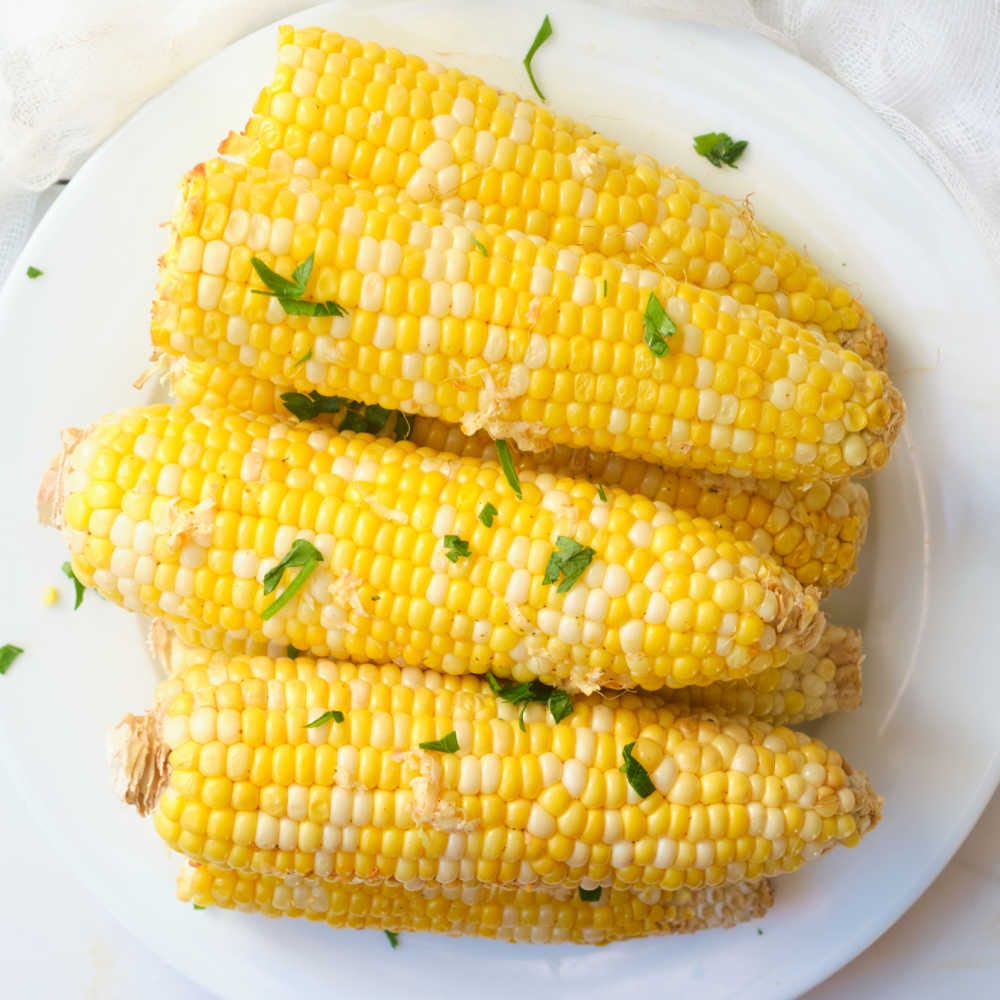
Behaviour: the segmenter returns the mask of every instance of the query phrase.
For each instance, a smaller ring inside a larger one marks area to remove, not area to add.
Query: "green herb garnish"
[[[533,57],[541,46],[551,37],[553,30],[550,18],[546,15],[527,53],[524,58],[523,63],[527,71],[532,87],[543,102],[547,100],[540,88],[534,76],[531,65]]]
[[[5,674],[13,662],[24,652],[23,648],[17,646],[12,644],[6,644],[0,647],[0,675]]]
[[[506,440],[498,439],[494,442],[500,464],[506,479],[518,499],[524,499],[522,490],[509,446]]]
[[[608,294],[608,284],[607,279],[603,279],[603,294],[605,298]]]
[[[647,797],[655,791],[655,787],[648,773],[640,763],[634,759],[631,752],[635,745],[635,741],[626,745],[623,749],[624,764],[618,769],[626,775],[628,782],[638,795],[643,798]]]
[[[602,891],[601,887],[597,887],[593,889],[585,889],[581,886],[579,889],[579,898],[585,902],[596,902],[600,900]]]
[[[206,909],[206,907],[198,904],[193,904],[193,909],[197,911],[201,911]]]
[[[734,141],[727,133],[710,132],[694,137],[694,148],[697,153],[707,159],[716,167],[727,165],[735,168],[736,162],[742,155],[748,144],[747,140]]]
[[[297,368],[311,359],[313,353],[311,347],[297,359],[293,361],[293,368]]]
[[[306,724],[305,728],[315,728],[331,721],[338,723],[343,723],[344,719],[344,714],[338,710],[330,710],[322,714],[312,721]]]
[[[597,484],[597,492],[598,496],[601,501],[606,503],[608,499],[606,492],[602,484]]]
[[[557,536],[556,547],[549,559],[542,582],[547,585],[554,583],[562,576],[563,577],[557,589],[557,593],[565,593],[577,582],[591,562],[596,553],[593,548],[583,546],[571,538],[561,535]]]
[[[377,435],[386,427],[391,417],[395,416],[394,433],[396,440],[407,439],[412,432],[412,423],[403,413],[384,408],[376,404],[365,404],[340,396],[326,396],[312,390],[307,394],[291,392],[281,394],[281,400],[286,409],[299,420],[310,420],[324,414],[344,413],[338,429],[348,431]]]
[[[28,266],[26,273],[29,279],[34,279],[44,274],[44,271],[34,266]]]
[[[384,932],[393,951],[399,947],[399,935],[395,932],[386,930]]]
[[[289,659],[294,660],[298,658],[304,651],[297,648],[290,644],[286,645],[286,655]]]
[[[61,569],[64,575],[68,577],[73,583],[75,593],[74,604],[74,611],[80,607],[84,597],[85,587],[76,576],[69,561],[65,561],[62,565]]]
[[[452,731],[439,740],[426,741],[418,744],[420,749],[437,751],[445,753],[456,753],[459,749],[459,745],[456,732]]]
[[[286,409],[299,420],[306,420],[313,419],[322,414],[334,414],[340,411],[348,401],[344,397],[334,396],[325,396],[317,392],[310,392],[308,395],[296,392],[282,393],[280,398]]]
[[[487,502],[483,507],[478,516],[479,521],[487,527],[491,527],[498,512],[497,508],[491,503]]]
[[[487,249],[484,244],[474,237],[472,238],[473,246],[485,257],[489,256]]]
[[[524,715],[529,702],[545,702],[556,724],[573,712],[572,700],[568,692],[545,684],[538,679],[527,682],[503,682],[491,672],[487,672],[485,678],[492,691],[498,698],[513,704],[522,704],[518,719],[519,728],[525,732]]]
[[[644,314],[644,338],[647,345],[655,356],[661,357],[667,353],[669,348],[666,338],[674,335],[676,331],[676,326],[655,294],[651,292]]]
[[[283,310],[289,315],[320,316],[346,316],[346,310],[334,301],[321,302],[304,300],[306,286],[314,265],[314,254],[310,254],[308,258],[295,268],[290,280],[276,273],[261,260],[255,256],[251,258],[251,263],[255,271],[268,290],[252,289],[253,294],[276,297]]]
[[[446,534],[443,540],[446,557],[452,562],[456,564],[459,558],[468,558],[471,554],[469,542],[453,534]]]
[[[285,589],[262,613],[262,619],[268,620],[281,610],[302,587],[323,558],[322,553],[309,542],[303,539],[298,539],[293,542],[288,554],[275,566],[264,575],[263,582],[265,595],[272,593],[278,586],[286,568],[300,568],[298,572]]]

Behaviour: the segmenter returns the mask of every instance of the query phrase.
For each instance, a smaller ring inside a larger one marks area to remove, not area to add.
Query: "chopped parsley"
[[[334,414],[339,412],[348,401],[338,396],[325,396],[317,392],[311,392],[307,395],[295,392],[288,392],[281,394],[282,403],[289,412],[299,420],[313,419],[322,414]]]
[[[707,159],[715,166],[720,168],[725,165],[735,168],[736,162],[742,155],[748,144],[747,140],[734,141],[727,133],[708,132],[694,137],[694,148],[697,153]]]
[[[497,439],[494,443],[499,461],[507,481],[518,499],[523,499],[523,493],[513,460],[509,445],[505,439]]]
[[[85,587],[76,576],[69,561],[65,561],[62,565],[61,569],[64,575],[68,577],[73,583],[75,593],[74,604],[74,611],[80,607],[84,597]]]
[[[459,749],[459,745],[456,732],[453,730],[441,739],[422,742],[418,744],[420,749],[437,751],[445,753],[456,753]]]
[[[475,249],[481,253],[484,258],[489,256],[487,249],[483,243],[474,237],[472,241]]]
[[[600,901],[602,890],[600,886],[593,889],[585,889],[581,886],[579,889],[579,898],[585,902],[595,902]]]
[[[655,356],[661,357],[667,353],[669,348],[666,338],[673,336],[676,332],[676,326],[655,294],[651,293],[644,312],[644,338],[647,345]]]
[[[523,60],[531,84],[538,96],[543,102],[547,100],[537,83],[531,66],[532,60],[538,49],[554,34],[550,18],[546,15],[530,47]]]
[[[268,620],[281,610],[302,587],[323,558],[322,553],[309,542],[303,539],[298,539],[293,542],[289,551],[281,561],[264,575],[263,582],[265,596],[271,593],[278,587],[285,569],[299,567],[299,571],[284,590],[262,613],[262,619]]]
[[[396,441],[408,439],[412,432],[412,422],[402,413],[384,408],[376,404],[364,404],[339,396],[326,396],[312,390],[307,394],[291,392],[281,394],[282,403],[289,412],[299,420],[311,420],[321,415],[344,413],[339,425],[340,430],[377,435],[386,428],[391,417],[396,417],[393,428]]]
[[[598,496],[601,501],[606,503],[608,500],[606,492],[602,484],[597,484],[597,492]]]
[[[761,928],[757,928],[757,935],[759,936],[763,936],[764,932],[765,931]]]
[[[446,534],[443,539],[446,557],[453,563],[457,563],[459,558],[468,558],[471,554],[469,542],[453,534]]]
[[[608,294],[608,283],[607,279],[603,279],[603,294],[605,298]]]
[[[32,265],[33,266],[28,266],[26,273],[29,279],[34,279],[44,274],[44,271]]]
[[[558,535],[556,543],[556,548],[550,556],[542,582],[548,586],[563,577],[557,589],[557,593],[565,593],[577,582],[591,562],[596,553],[593,548],[583,546],[573,539],[563,535]]]
[[[286,645],[286,655],[289,659],[294,660],[298,658],[304,651],[297,648],[290,644]]]
[[[299,357],[293,361],[293,368],[297,368],[308,361],[312,358],[312,349],[310,348]]]
[[[493,693],[502,700],[514,704],[521,704],[518,722],[520,730],[525,731],[524,714],[530,702],[545,702],[556,724],[573,712],[572,700],[568,692],[545,684],[538,679],[527,682],[501,681],[491,672],[487,672],[485,678]]]
[[[618,769],[626,775],[628,782],[638,795],[643,798],[647,797],[655,791],[655,787],[647,771],[632,755],[632,750],[635,745],[635,741],[626,745],[623,749],[624,764]]]
[[[252,289],[253,294],[275,297],[287,315],[319,316],[346,316],[346,310],[334,301],[308,301],[304,299],[307,283],[312,271],[314,262],[314,254],[310,254],[308,258],[295,268],[290,280],[276,273],[261,260],[255,256],[251,258],[251,265],[268,290]]]
[[[368,405],[352,402],[347,406],[345,414],[339,428],[341,430],[363,433],[377,434],[385,428],[393,412],[376,404]]]
[[[305,728],[315,728],[331,721],[338,723],[344,723],[344,714],[338,710],[331,710],[323,713],[315,719],[306,724]]]
[[[397,932],[386,930],[384,933],[393,951],[399,947],[399,936]]]
[[[483,507],[478,516],[481,523],[488,527],[492,527],[494,519],[498,513],[497,508],[491,503],[487,502]]]
[[[197,911],[202,911],[206,909],[206,907],[198,904],[193,904],[193,909]]]
[[[12,644],[4,644],[0,649],[0,675],[5,674],[13,662],[24,652],[23,648],[17,646]]]

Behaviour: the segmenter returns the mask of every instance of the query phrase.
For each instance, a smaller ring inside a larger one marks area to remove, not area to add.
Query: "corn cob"
[[[771,668],[744,681],[720,682],[700,687],[688,687],[662,692],[647,692],[643,697],[685,712],[704,710],[731,717],[750,717],[775,725],[790,726],[813,720],[838,711],[850,711],[859,707],[861,700],[861,665],[863,660],[861,634],[856,630],[828,624],[816,646],[808,653],[794,654],[783,668]],[[180,640],[162,619],[153,619],[149,634],[149,649],[164,674],[172,674],[200,664],[223,665],[231,654],[189,645]],[[625,708],[635,708],[643,703],[629,694],[615,702]],[[266,652],[272,656],[286,655],[286,650],[271,647]]]
[[[880,804],[865,778],[815,738],[756,721],[734,722],[706,714],[687,716],[634,695],[632,707],[606,704],[599,696],[577,698],[569,715],[552,724],[546,704],[528,704],[520,730],[517,706],[497,698],[482,678],[328,661],[233,657],[226,662],[189,668],[162,683],[154,710],[142,717],[129,716],[116,728],[112,745],[120,792],[142,812],[153,810],[155,828],[169,846],[195,860],[263,874],[380,881],[584,886],[646,885],[667,890],[747,880],[793,870],[839,844],[853,845],[878,819]],[[646,789],[622,773],[629,754],[645,776]],[[427,745],[449,736],[458,752],[439,752]]]
[[[414,891],[395,884],[353,885],[317,880],[288,880],[188,862],[178,877],[178,899],[200,906],[215,906],[271,916],[303,917],[337,927],[478,936],[509,942],[601,945],[632,938],[727,927],[762,917],[773,903],[773,888],[768,880],[695,890],[682,889],[674,892],[602,890],[599,901],[583,901],[576,889],[535,890],[475,885],[428,885]]]
[[[812,261],[793,250],[780,235],[756,224],[750,207],[703,190],[693,179],[609,140],[591,129],[455,70],[431,65],[416,57],[314,28],[280,28],[278,66],[272,82],[262,91],[243,135],[230,135],[219,150],[244,156],[250,164],[311,171],[328,167],[334,176],[402,189],[416,201],[438,200],[472,220],[618,258],[641,267],[654,266],[664,273],[811,326],[882,368],[885,363],[885,338],[868,313],[846,288],[823,275]]]
[[[160,405],[112,414],[73,440],[47,475],[39,498],[42,517],[63,530],[78,579],[131,610],[167,618],[188,642],[231,651],[261,639],[340,658],[416,664],[451,673],[488,672],[579,689],[676,686],[749,676],[814,646],[825,624],[814,595],[754,548],[706,522],[612,488],[603,502],[592,483],[524,473],[520,499],[496,464],[447,457],[413,445],[217,410],[197,416],[187,409]],[[305,577],[282,576],[280,562],[303,545],[317,552]],[[273,569],[285,585],[272,615],[267,579]],[[487,502],[498,511],[490,528],[479,517]]]
[[[682,470],[672,470],[603,453],[579,451],[560,446],[548,451],[519,455],[519,465],[535,471],[574,476],[607,486],[616,486],[707,519],[775,559],[804,585],[815,585],[825,590],[835,586],[846,586],[855,572],[858,555],[868,532],[869,498],[864,486],[852,479],[833,484],[822,481],[804,485],[731,478]],[[237,366],[218,366],[181,359],[170,367],[169,379],[175,395],[183,405],[230,406],[238,410],[287,416],[277,385],[254,378]],[[382,433],[408,436],[414,443],[440,451],[490,460],[496,455],[493,441],[482,431],[468,437],[454,425],[427,417],[406,417],[397,413],[386,423]],[[319,420],[338,426],[346,409]]]
[[[418,211],[367,191],[215,161],[196,168],[187,178],[161,274],[152,327],[154,350],[222,364],[241,363],[252,374],[289,388],[338,395],[462,423],[463,429],[512,438],[526,451],[564,444],[709,471],[783,480],[838,478],[884,465],[902,418],[903,401],[884,373],[790,321],[730,308],[716,293],[607,260],[485,228],[478,235],[444,215],[436,226],[431,206]],[[300,262],[313,257],[312,288],[320,301],[337,301],[346,317],[287,316],[277,299],[254,294],[253,253],[286,277]],[[654,299],[678,329],[670,344],[651,345],[646,319]]]

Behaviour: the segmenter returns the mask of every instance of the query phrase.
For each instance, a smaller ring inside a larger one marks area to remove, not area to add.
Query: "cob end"
[[[141,716],[127,715],[108,733],[107,754],[112,773],[115,793],[125,804],[134,806],[142,817],[154,809],[167,783],[169,776],[169,748],[160,731],[160,718],[158,712],[148,712]]]
[[[824,631],[826,623],[825,616],[819,607],[820,591],[815,587],[790,586],[782,578],[767,578],[762,585],[776,597],[778,610],[773,624],[777,635],[779,647],[796,652],[808,652],[816,646]]]
[[[862,667],[864,660],[861,634],[857,629],[838,629],[827,654],[836,666],[836,673],[834,682],[837,693],[837,709],[843,711],[852,711],[860,707],[862,700]]]
[[[65,476],[72,454],[88,433],[90,429],[68,428],[61,432],[61,447],[50,463],[44,474],[37,494],[36,503],[39,522],[43,525],[60,529],[65,525],[63,516],[65,501]]]
[[[884,799],[874,791],[868,778],[864,773],[853,768],[845,761],[843,766],[847,779],[847,788],[853,793],[855,802],[851,813],[857,824],[856,832],[852,838],[844,843],[852,847],[866,834],[876,827],[881,819]]]

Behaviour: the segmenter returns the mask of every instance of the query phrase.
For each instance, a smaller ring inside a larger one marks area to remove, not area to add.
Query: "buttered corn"
[[[113,744],[125,798],[154,813],[155,826],[168,845],[195,860],[263,874],[382,881],[538,885],[701,887],[786,872],[840,844],[853,845],[878,820],[879,802],[864,777],[816,739],[757,721],[731,722],[714,715],[686,715],[647,700],[628,708],[591,696],[574,699],[572,713],[553,723],[545,704],[528,704],[520,729],[517,706],[498,699],[481,678],[448,676],[413,668],[336,663],[328,661],[233,657],[224,663],[190,667],[163,682],[151,713],[119,724]],[[649,785],[642,790],[621,767],[630,757]],[[420,748],[451,734],[456,753]]]
[[[459,884],[431,884],[412,890],[393,883],[349,885],[324,880],[284,879],[189,862],[182,867],[178,880],[178,896],[183,902],[275,916],[299,916],[335,927],[477,936],[515,943],[567,943],[601,945],[630,938],[727,927],[764,916],[773,901],[773,888],[768,880],[692,890],[602,890],[599,900],[583,901],[576,889],[560,887],[529,889]]]
[[[853,480],[804,484],[739,479],[657,466],[608,454],[560,447],[518,456],[518,466],[540,472],[571,475],[605,486],[616,486],[709,520],[743,540],[751,541],[759,552],[772,557],[804,584],[827,588],[847,585],[856,568],[858,554],[868,531],[869,497],[863,485]],[[237,410],[288,416],[290,411],[281,403],[281,390],[272,383],[253,378],[242,368],[181,360],[170,367],[169,379],[176,397],[185,405],[230,406]],[[388,419],[381,433],[406,436],[416,444],[459,455],[491,460],[496,456],[493,441],[482,431],[468,437],[456,426],[428,417],[407,417],[397,412]],[[347,410],[318,418],[338,427]]]
[[[534,450],[561,444],[688,468],[782,480],[836,478],[877,468],[885,462],[903,416],[902,398],[883,372],[789,320],[732,307],[719,294],[610,259],[485,226],[475,231],[432,206],[409,207],[388,196],[216,160],[195,169],[185,181],[172,242],[164,258],[152,329],[155,350],[215,364],[241,364],[253,375],[289,389],[335,395],[446,420]],[[346,316],[287,315],[277,299],[253,293],[263,289],[250,264],[254,255],[286,278],[307,258],[314,261],[307,297],[337,303]],[[651,334],[649,316],[663,313]]]
[[[322,29],[280,28],[278,62],[274,78],[262,91],[243,135],[231,135],[220,149],[258,165],[314,173],[321,167],[335,177],[399,189],[418,202],[436,201],[472,220],[609,256],[714,290],[738,301],[807,324],[881,367],[885,362],[885,337],[849,290],[821,273],[814,262],[796,252],[780,235],[759,225],[750,208],[702,189],[693,179],[609,140],[592,129],[510,93],[502,93],[475,78],[374,43],[363,43]]]
[[[73,438],[47,476],[39,499],[44,518],[62,528],[77,578],[133,611],[166,617],[184,638],[211,648],[256,650],[266,640],[340,658],[416,664],[451,673],[491,671],[520,680],[537,679],[574,689],[680,686],[750,676],[814,646],[825,622],[813,594],[766,557],[706,521],[613,488],[604,502],[591,482],[525,472],[513,486],[496,464],[451,457],[399,442],[217,410],[197,416],[185,408],[160,405],[113,414]],[[312,550],[313,555],[281,576],[286,559]],[[488,503],[498,512],[489,527],[480,516]]]

